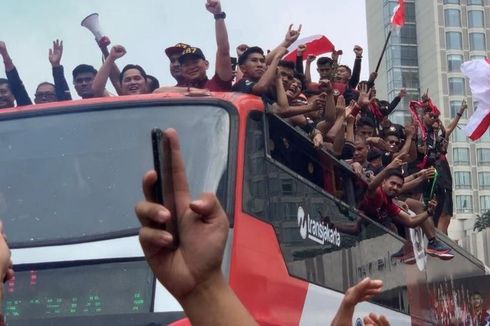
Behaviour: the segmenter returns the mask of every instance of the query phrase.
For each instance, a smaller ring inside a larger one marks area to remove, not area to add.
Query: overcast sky
[[[48,59],[48,49],[56,38],[64,40],[64,52],[62,63],[65,68],[65,74],[72,91],[72,95],[76,95],[71,84],[71,70],[80,63],[92,64],[98,69],[101,63],[100,53],[91,33],[80,25],[81,20],[91,13],[98,12],[103,32],[109,36],[113,44],[123,44],[129,52],[117,62],[121,68],[128,63],[141,64],[148,73],[157,77],[162,85],[175,85],[168,69],[169,60],[163,54],[163,49],[180,41],[201,48],[211,63],[213,71],[216,48],[213,16],[205,9],[203,0],[142,0],[138,1],[118,0],[2,0],[2,11],[0,40],[5,42],[31,97],[38,83],[52,80],[51,69]],[[321,33],[328,37],[338,49],[345,50],[341,62],[352,66],[354,60],[353,45],[359,43],[365,50],[361,78],[368,78],[367,42],[364,1],[358,0],[335,1],[331,0],[244,0],[223,0],[222,7],[227,14],[226,22],[233,57],[238,44],[258,45],[266,49],[274,48],[283,38],[289,24],[303,24],[302,37]]]

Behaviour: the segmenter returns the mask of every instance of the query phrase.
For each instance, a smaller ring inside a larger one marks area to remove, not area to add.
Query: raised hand
[[[60,64],[63,52],[63,41],[58,40],[54,41],[53,42],[53,46],[49,51],[49,60],[52,66],[52,67],[56,67],[60,66]]]
[[[400,155],[399,157],[395,157],[388,165],[386,168],[387,170],[390,169],[397,169],[401,167],[403,165],[404,161],[401,157]]]
[[[405,88],[401,88],[403,89],[400,89],[398,96],[401,98],[405,97],[407,94],[407,92]]]
[[[5,42],[1,41],[0,42],[0,55],[5,56],[3,55],[7,54],[7,48]]]
[[[6,236],[3,229],[3,224],[0,220],[0,279],[4,282],[10,280],[14,275],[13,264],[11,258],[11,253],[6,241]]]
[[[355,119],[355,115],[351,114],[354,112],[356,104],[355,100],[351,100],[349,104],[346,108],[345,115],[346,113],[346,118],[350,116]]]
[[[363,320],[365,326],[390,326],[390,324],[386,317],[382,315],[378,316],[374,313],[370,313],[370,314],[364,317]]]
[[[237,57],[240,57],[249,47],[248,45],[244,44],[240,44],[236,49]]]
[[[110,52],[109,57],[113,59],[114,60],[118,59],[122,57],[126,54],[126,49],[121,45],[115,45],[111,48]]]
[[[300,24],[297,31],[293,29],[293,25],[292,23],[289,27],[285,37],[285,41],[287,45],[288,46],[289,46],[295,42],[298,38],[301,32],[302,25]]]
[[[354,53],[355,53],[356,57],[362,57],[363,52],[363,48],[361,46],[357,45],[355,45],[353,49]]]
[[[358,105],[362,107],[368,106],[370,102],[371,89],[368,90],[368,87],[366,83],[363,83],[360,87],[358,101]]]
[[[166,156],[170,166],[164,172],[165,191],[164,196],[165,206],[154,202],[153,187],[157,177],[155,171],[151,171],[145,174],[143,181],[143,189],[146,200],[137,204],[135,210],[142,226],[139,233],[140,242],[147,260],[153,272],[158,279],[177,300],[184,300],[187,296],[212,283],[214,279],[221,277],[221,264],[229,226],[227,217],[215,195],[210,193],[204,193],[198,200],[191,202],[184,164],[176,131],[171,128],[164,132],[168,141],[169,152]],[[179,243],[177,247],[173,247],[173,235],[159,227],[172,219],[176,219]]]
[[[460,111],[459,111],[461,114],[464,113],[464,112],[468,107],[466,100],[463,100],[461,103]]]
[[[299,46],[298,44],[297,51],[297,56],[302,56],[307,47],[305,44],[300,44]]]
[[[334,318],[332,321],[331,326],[337,326],[352,325],[352,320],[354,312],[355,306],[359,303],[363,301],[367,300],[380,293],[383,283],[381,280],[371,280],[370,278],[366,278],[361,281],[355,285],[349,288],[345,293],[344,297],[338,310]],[[373,316],[369,315],[375,319],[373,320],[378,320],[377,316]],[[364,319],[371,323],[373,319],[368,319]],[[377,325],[372,323],[369,325]]]
[[[323,92],[328,93],[326,94],[331,94],[333,91],[333,87],[331,81],[327,79],[321,79],[319,82],[319,89]]]
[[[326,104],[326,98],[325,94],[321,94],[310,98],[310,103],[312,103],[314,109],[317,110],[322,110],[325,108]]]
[[[338,62],[338,60],[339,56],[343,54],[343,51],[341,50],[334,50],[332,53],[331,57],[334,62]]]
[[[349,288],[345,293],[343,301],[348,304],[354,306],[363,301],[365,301],[380,293],[383,285],[383,282],[380,280],[371,280],[368,276],[361,281],[355,285]]]
[[[316,56],[312,54],[309,54],[306,59],[306,62],[310,64],[316,59]]]
[[[215,15],[218,14],[219,14],[222,12],[221,5],[220,1],[216,0],[207,0],[207,2],[205,5],[206,9],[211,13]]]
[[[343,116],[341,117],[345,118],[346,114],[346,104],[343,95],[339,95],[337,99],[336,106],[337,113],[337,117]]]

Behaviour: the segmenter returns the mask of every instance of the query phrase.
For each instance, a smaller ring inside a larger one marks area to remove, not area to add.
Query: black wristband
[[[215,21],[216,20],[221,19],[225,19],[226,17],[226,13],[224,12],[222,12],[218,14],[214,14]]]
[[[457,116],[462,117],[463,114],[459,112],[458,111]]]

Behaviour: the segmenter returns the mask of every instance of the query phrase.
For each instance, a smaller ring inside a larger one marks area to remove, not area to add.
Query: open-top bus
[[[453,307],[464,302],[472,290],[490,295],[490,288],[484,265],[446,238],[441,239],[453,248],[454,258],[448,262],[424,254],[424,237],[412,231],[416,250],[416,264],[404,264],[390,256],[403,246],[404,239],[360,214],[356,209],[363,184],[346,164],[324,151],[315,149],[307,136],[268,111],[259,97],[235,93],[161,94],[61,102],[0,111],[0,215],[4,221],[17,276],[5,285],[4,313],[10,325],[137,325],[170,324],[184,320],[182,308],[155,279],[145,261],[137,238],[138,222],[134,215],[133,206],[141,197],[141,176],[152,167],[151,128],[173,128],[178,130],[193,198],[203,191],[215,191],[230,219],[230,231],[223,267],[232,288],[257,321],[263,325],[329,325],[345,290],[366,276],[383,279],[385,285],[382,294],[356,308],[355,319],[373,311],[386,315],[394,325],[422,325],[441,322],[436,306],[443,294],[454,288]],[[355,231],[340,231],[350,227]]]

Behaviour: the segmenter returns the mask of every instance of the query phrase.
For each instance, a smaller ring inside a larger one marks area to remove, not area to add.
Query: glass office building
[[[490,0],[405,0],[405,26],[398,32],[393,32],[380,68],[376,86],[378,98],[392,100],[404,86],[409,94],[394,113],[392,120],[401,123],[410,117],[408,110],[408,102],[412,99],[418,99],[428,89],[429,95],[442,112],[442,120],[446,126],[458,111],[462,100],[466,99],[469,107],[466,113],[460,121],[460,125],[451,136],[448,157],[452,170],[454,187],[453,191],[454,217],[449,230],[450,237],[457,240],[462,239],[467,231],[472,229],[475,215],[490,209],[490,135],[488,131],[478,142],[473,142],[466,137],[462,129],[467,122],[467,117],[477,109],[478,103],[473,102],[467,80],[460,71],[461,64],[466,61],[488,57],[489,53],[488,39],[490,35]],[[394,7],[399,3],[395,0],[366,0],[368,43],[370,69],[374,70],[386,37],[390,29],[390,20]]]

